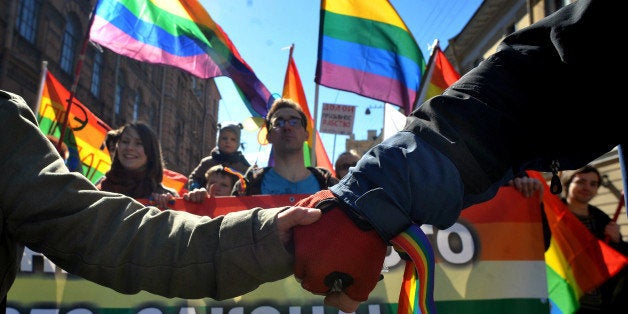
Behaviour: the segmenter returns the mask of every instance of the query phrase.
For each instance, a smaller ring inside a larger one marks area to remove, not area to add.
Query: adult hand
[[[322,213],[320,209],[304,207],[291,207],[279,213],[277,217],[277,226],[280,238],[286,247],[290,247],[292,244],[293,227],[300,225],[307,225],[315,222],[321,218]]]

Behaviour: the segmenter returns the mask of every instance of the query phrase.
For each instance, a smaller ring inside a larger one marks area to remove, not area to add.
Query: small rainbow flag
[[[319,166],[334,171],[334,168],[328,156],[318,131],[315,127],[314,121],[311,115],[303,87],[296,65],[292,56],[294,45],[291,45],[290,52],[284,82],[282,97],[292,99],[300,105],[308,120],[309,137],[304,146],[304,160],[306,166]],[[315,163],[312,163],[312,152],[313,148],[315,155]]]
[[[46,71],[42,95],[38,111],[38,120],[40,129],[44,134],[54,136],[57,140],[61,135],[61,131],[66,115],[69,115],[63,141],[67,146],[70,154],[66,164],[70,170],[80,172],[94,183],[104,175],[111,165],[110,155],[104,143],[106,134],[111,128],[91,112],[88,108],[74,97],[73,102],[69,113],[67,111],[68,105],[67,101],[70,97],[70,93],[51,73]]]
[[[447,88],[458,80],[461,76],[455,69],[437,43],[436,43],[427,66],[427,70],[423,78],[422,83],[421,92],[418,99],[418,105],[422,104],[425,101],[435,96],[442,94]]]

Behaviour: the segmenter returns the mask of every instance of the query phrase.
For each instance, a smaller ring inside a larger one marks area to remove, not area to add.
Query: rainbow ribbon
[[[402,285],[399,297],[398,306],[398,314],[423,314],[436,313],[436,307],[433,295],[434,285],[435,260],[433,250],[428,238],[423,232],[418,225],[412,225],[407,229],[391,240],[395,250],[408,256],[411,259],[406,261]]]

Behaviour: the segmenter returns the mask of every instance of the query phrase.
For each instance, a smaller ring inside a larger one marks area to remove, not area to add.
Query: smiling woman
[[[157,204],[165,207],[168,200],[179,195],[176,191],[166,187],[162,184],[164,164],[161,151],[161,147],[156,135],[146,123],[136,121],[125,125],[121,129],[120,138],[117,143],[111,168],[96,186],[101,190],[119,193],[138,199],[154,199]]]

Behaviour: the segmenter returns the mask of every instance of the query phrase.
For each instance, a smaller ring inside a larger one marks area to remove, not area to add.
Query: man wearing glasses
[[[320,167],[306,167],[304,163],[304,143],[309,136],[306,117],[299,104],[289,99],[279,98],[273,103],[266,117],[265,123],[268,130],[266,137],[268,141],[272,145],[274,165],[262,168],[252,167],[246,172],[244,183],[237,182],[231,195],[286,194],[312,194],[336,184],[338,180],[332,174],[330,170]]]

